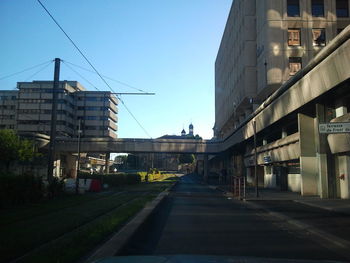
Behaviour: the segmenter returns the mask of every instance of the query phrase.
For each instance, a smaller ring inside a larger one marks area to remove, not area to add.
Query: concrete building
[[[5,91],[0,91],[0,129],[15,129],[16,125],[16,112],[17,100],[18,92],[14,90],[12,91],[9,90]]]
[[[117,138],[117,111],[118,100],[111,92],[101,91],[87,91],[78,81],[59,81],[59,87],[57,109],[56,138],[77,138],[79,122],[81,122],[81,138]],[[49,136],[51,128],[53,89],[53,81],[34,81],[32,82],[17,82],[17,90],[6,91],[0,91],[0,129],[15,129],[20,135],[29,136]],[[74,177],[76,173],[76,157],[70,154],[64,155],[56,153],[54,167],[54,176],[63,176]],[[106,154],[101,158],[96,158],[93,153],[89,153],[87,156],[81,159],[81,168],[96,168],[97,163],[99,167],[104,166],[110,155]],[[45,175],[47,169],[44,164],[43,167],[37,169],[39,175]]]
[[[106,137],[117,138],[117,107],[118,103],[117,99],[111,92],[99,91],[86,91],[82,85],[76,81],[60,81],[59,86],[57,113],[57,137],[76,137],[78,133],[78,121],[81,120],[82,137]],[[8,128],[17,130],[19,134],[30,133],[50,134],[51,122],[53,81],[34,81],[32,82],[18,82],[17,87],[18,90],[10,91],[0,91],[0,128]]]
[[[231,145],[210,161],[211,170],[219,171],[225,167],[231,175],[240,176],[245,175],[251,184],[255,173],[254,158],[253,126],[255,120],[257,137],[257,170],[260,186],[293,191],[306,195],[318,195],[322,197],[333,197],[350,198],[350,184],[347,175],[350,166],[349,155],[349,142],[334,135],[321,135],[318,131],[318,123],[347,121],[350,94],[348,90],[349,84],[348,74],[342,69],[346,67],[341,56],[347,56],[349,28],[349,0],[235,0],[232,5],[215,64],[215,115],[214,136],[225,145]],[[343,145],[341,150],[336,147],[339,143]],[[332,141],[333,136],[339,138]]]
[[[344,28],[350,23],[349,14],[349,0],[235,0],[232,5],[218,53],[215,65],[215,114],[214,137],[222,139],[226,137],[269,96],[305,65]]]
[[[232,5],[215,63],[215,116],[214,137],[223,138],[229,134],[234,128],[237,123],[244,118],[245,111],[250,99],[256,95],[256,27],[255,23],[256,19],[255,0],[235,0]]]

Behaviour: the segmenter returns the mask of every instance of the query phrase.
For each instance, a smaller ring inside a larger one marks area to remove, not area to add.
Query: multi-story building
[[[228,170],[230,175],[246,177],[249,183],[258,184],[262,187],[274,188],[298,192],[304,195],[318,195],[322,197],[333,197],[350,198],[350,181],[345,178],[350,166],[349,142],[341,139],[350,135],[321,134],[320,125],[336,122],[349,122],[350,96],[349,89],[348,58],[350,23],[349,11],[350,0],[234,0],[230,12],[215,63],[215,118],[214,135],[225,144],[225,151],[210,160],[212,171],[220,172],[223,168]],[[344,147],[335,151],[335,145]]]
[[[87,137],[117,137],[117,98],[111,92],[99,91],[86,91],[82,85],[76,81],[60,81],[59,85],[57,109],[57,137],[62,136],[75,137],[78,133],[78,124],[81,119],[81,124],[82,136]],[[0,127],[5,128],[16,129],[20,134],[27,133],[33,133],[50,134],[53,92],[53,81],[34,81],[32,82],[18,82],[17,87],[18,91],[0,91]]]
[[[18,95],[17,91],[5,90],[7,91],[0,91],[0,129],[14,129],[16,125],[16,121],[15,116],[16,116],[15,111],[16,113],[17,99],[17,95]]]
[[[220,46],[215,65],[215,118],[214,135],[219,138],[224,138],[230,135],[241,122],[262,102],[305,65],[344,28],[350,23],[349,12],[350,0],[234,0],[230,12]]]

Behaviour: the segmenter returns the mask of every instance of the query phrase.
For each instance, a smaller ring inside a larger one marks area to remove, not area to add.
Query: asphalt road
[[[214,190],[198,181],[196,177],[188,175],[182,177],[181,180],[162,204],[152,215],[118,255],[177,255],[181,254],[202,255],[217,255],[251,257],[268,258],[296,259],[331,260],[347,260],[339,254],[318,243],[304,231],[300,231],[270,216],[264,211],[250,207],[243,203],[223,196],[221,192]]]

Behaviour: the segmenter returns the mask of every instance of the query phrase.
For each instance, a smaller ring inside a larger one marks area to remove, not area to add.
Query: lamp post
[[[255,170],[254,168],[255,178],[256,197],[259,197],[259,191],[258,182],[257,163],[257,147],[256,130],[256,121],[257,120],[253,119],[253,123],[254,137],[254,162]]]
[[[81,128],[81,119],[79,119],[78,126],[78,154],[77,158],[76,173],[76,194],[78,194],[79,188],[79,178],[80,162],[80,152],[81,136],[82,131]]]

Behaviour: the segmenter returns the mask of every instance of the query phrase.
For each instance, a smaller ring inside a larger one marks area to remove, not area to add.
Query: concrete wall
[[[338,157],[337,155],[338,172],[337,174],[340,193],[339,194],[340,198],[345,199],[349,199],[350,197],[350,156],[348,155],[339,155]]]
[[[276,186],[276,174],[273,173],[273,171],[272,169],[272,173],[266,173],[266,172],[265,170],[264,181],[264,187],[267,188],[276,188],[277,184]]]
[[[226,136],[234,129],[234,123],[244,116],[246,107],[250,97],[254,97],[256,90],[256,41],[255,10],[256,0],[235,0],[232,5],[216,60],[215,67],[215,110],[216,114],[215,125],[216,135],[221,138]]]
[[[301,192],[302,176],[299,174],[289,174],[287,175],[288,181],[288,190],[294,192],[300,193]]]
[[[317,172],[316,152],[315,147],[315,142],[314,119],[302,114],[298,114],[298,123],[300,138],[300,157],[301,179],[301,195],[317,195],[318,191],[317,190],[318,181]]]

